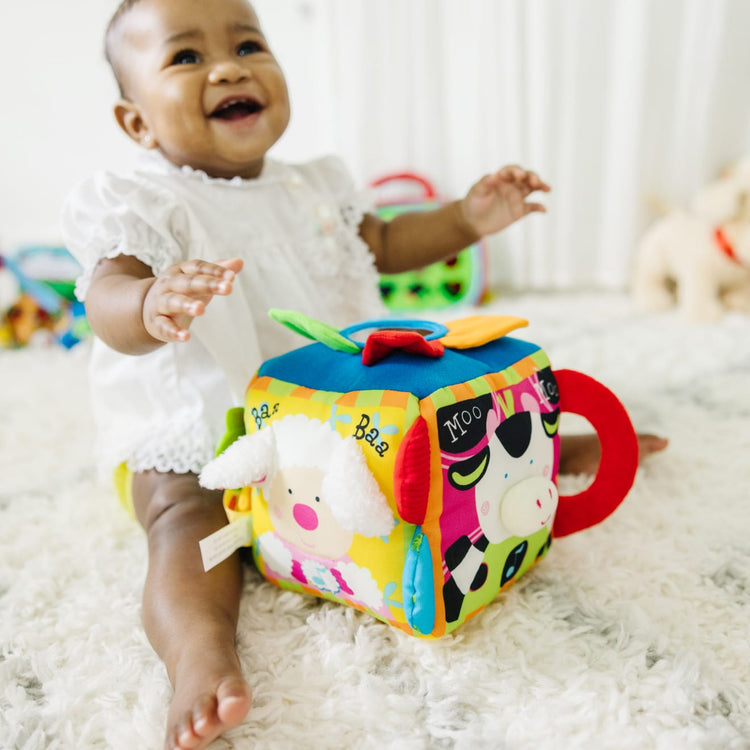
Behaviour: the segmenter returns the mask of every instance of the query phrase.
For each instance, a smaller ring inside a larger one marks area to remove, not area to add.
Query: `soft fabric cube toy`
[[[505,316],[475,316],[443,325],[426,321],[371,321],[340,331],[294,313],[274,311],[273,317],[317,342],[263,363],[247,389],[244,409],[228,413],[228,433],[217,457],[204,468],[200,483],[211,488],[228,488],[223,499],[231,524],[200,543],[208,567],[244,544],[251,544],[256,565],[265,577],[283,587],[352,605],[413,635],[436,637],[449,633],[495,598],[547,553],[553,537],[571,533],[603,520],[623,500],[633,481],[637,464],[637,440],[625,409],[608,389],[585,375],[570,370],[553,371],[545,353],[538,345],[505,335],[527,321]],[[577,496],[558,497],[559,421],[562,410],[584,415],[596,429],[603,449],[600,469],[592,485]]]

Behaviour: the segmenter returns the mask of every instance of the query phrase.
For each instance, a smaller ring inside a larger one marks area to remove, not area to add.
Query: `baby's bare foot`
[[[598,469],[601,453],[600,442],[595,434],[561,436],[561,448],[559,473],[567,475],[595,475]],[[649,455],[664,450],[668,444],[667,439],[651,434],[638,434],[639,462]]]
[[[211,655],[203,653],[200,660],[191,664],[183,657],[182,666],[175,678],[175,691],[168,717],[166,745],[167,750],[202,750],[225,731],[239,725],[248,713],[251,703],[251,691],[241,672],[237,657],[227,659],[222,655],[212,661]]]

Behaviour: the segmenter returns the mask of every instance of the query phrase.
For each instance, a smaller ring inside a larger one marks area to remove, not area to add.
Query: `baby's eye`
[[[255,41],[248,40],[241,43],[237,50],[237,56],[243,56],[248,55],[263,51],[263,47],[259,42]]]
[[[174,55],[171,62],[172,65],[196,64],[200,62],[200,55],[195,50],[189,49],[181,50]]]

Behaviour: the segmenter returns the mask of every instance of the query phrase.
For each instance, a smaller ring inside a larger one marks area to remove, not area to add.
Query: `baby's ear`
[[[257,433],[240,437],[209,463],[205,465],[199,476],[200,485],[208,489],[231,489],[254,485],[261,485],[267,481],[274,472],[275,463],[275,447],[270,430],[265,430]]]
[[[123,98],[116,103],[114,109],[114,114],[118,124],[125,133],[133,140],[144,148],[156,148],[158,145],[142,115],[137,105],[131,101]]]
[[[396,523],[393,513],[374,476],[367,465],[366,459],[356,440],[350,435],[342,440],[331,456],[328,470],[324,476],[321,489],[325,500],[329,506],[334,517],[344,529],[369,537],[388,535]]]

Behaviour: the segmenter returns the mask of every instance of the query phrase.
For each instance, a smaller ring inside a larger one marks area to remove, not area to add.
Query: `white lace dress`
[[[197,472],[211,458],[222,435],[226,409],[241,404],[247,382],[262,361],[308,342],[267,317],[270,307],[294,309],[338,327],[383,314],[372,255],[357,233],[364,212],[372,208],[366,194],[355,192],[351,178],[339,160],[329,157],[294,167],[268,159],[258,179],[215,179],[193,169],[175,167],[157,154],[149,152],[127,177],[103,172],[76,188],[63,210],[63,230],[67,247],[84,267],[76,292],[83,301],[97,260],[122,254],[136,256],[157,274],[175,262],[191,258],[211,260],[241,257],[245,264],[230,296],[213,298],[205,314],[194,321],[189,342],[165,345],[147,355],[125,356],[95,339],[92,352],[91,389],[94,414],[99,432],[97,444],[103,466],[112,468],[124,462],[135,472],[149,469]]]

